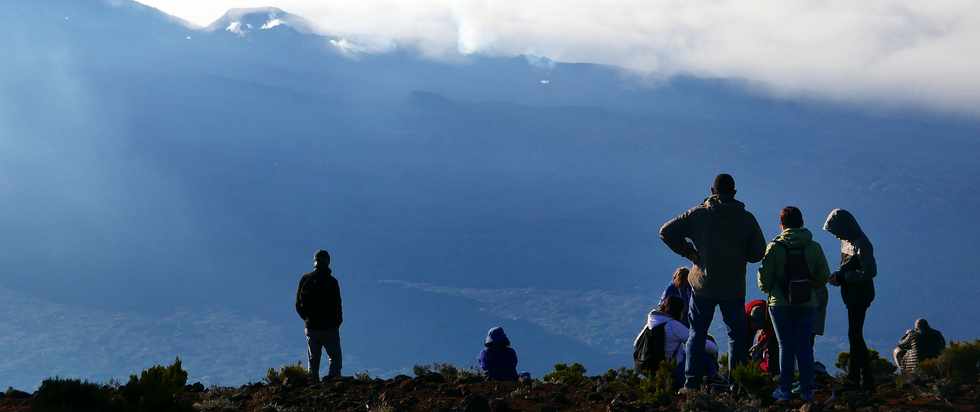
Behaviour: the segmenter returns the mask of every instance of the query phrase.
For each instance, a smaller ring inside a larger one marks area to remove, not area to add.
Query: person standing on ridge
[[[863,336],[863,328],[868,310],[875,297],[874,279],[878,273],[872,245],[852,214],[844,209],[834,209],[829,215],[823,228],[841,241],[841,254],[842,258],[839,270],[830,275],[829,284],[840,287],[842,300],[847,309],[848,321],[848,336],[851,356],[848,366],[846,387],[853,389],[859,387],[871,391],[875,390],[873,373],[868,349]]]
[[[735,200],[736,189],[733,177],[727,174],[720,174],[715,179],[711,189],[711,195],[701,204],[664,224],[660,231],[661,240],[673,251],[693,263],[688,279],[694,291],[689,304],[689,315],[691,327],[687,347],[688,354],[685,371],[686,382],[682,392],[700,387],[707,367],[704,363],[705,342],[716,307],[720,308],[728,332],[730,349],[729,370],[746,361],[748,347],[744,308],[746,288],[746,264],[760,261],[764,255],[766,242],[756,218],[746,210],[742,202]]]
[[[343,321],[342,305],[339,284],[329,267],[331,258],[326,250],[318,250],[315,254],[313,264],[314,270],[303,275],[299,283],[295,306],[297,312],[304,322],[308,346],[309,371],[314,381],[319,381],[321,350],[325,348],[329,362],[329,372],[327,378],[337,378],[341,376],[342,358],[339,329]]]
[[[829,276],[829,268],[821,246],[813,240],[811,232],[805,228],[802,212],[797,207],[789,206],[782,209],[779,219],[781,232],[769,245],[759,268],[757,277],[759,289],[768,296],[768,305],[779,347],[779,386],[772,394],[776,401],[790,401],[795,366],[799,365],[800,397],[807,402],[813,401],[814,379],[814,356],[811,342],[816,311],[820,304],[817,291],[826,283]]]

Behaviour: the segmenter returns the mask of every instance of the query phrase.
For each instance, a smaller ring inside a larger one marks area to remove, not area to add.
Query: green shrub
[[[365,382],[372,381],[372,379],[370,375],[367,371],[362,371],[364,372],[359,372],[354,374],[354,378],[359,381]]]
[[[97,412],[122,410],[120,402],[113,397],[112,388],[107,386],[75,379],[64,379],[56,377],[43,380],[32,401],[32,410],[40,412],[67,412],[71,411],[84,412]]]
[[[274,368],[270,368],[267,372],[265,379],[266,383],[270,385],[279,386],[288,382],[291,383],[308,383],[311,377],[310,373],[307,369],[303,367],[302,363],[298,362],[295,364],[284,365],[278,369]]]
[[[876,380],[892,377],[896,372],[898,368],[889,361],[881,357],[879,353],[873,349],[869,349],[869,356],[871,359],[871,366],[873,374]],[[847,352],[841,352],[838,356],[835,366],[842,371],[846,372],[848,369],[850,361],[850,354]]]
[[[645,380],[641,386],[642,390],[640,399],[642,402],[651,403],[658,405],[667,405],[671,403],[674,392],[674,382],[673,371],[677,364],[666,361],[661,362],[653,376],[649,379]]]
[[[182,368],[180,359],[178,357],[173,364],[167,367],[156,365],[141,372],[139,376],[131,375],[127,384],[121,387],[120,391],[129,405],[129,409],[144,412],[168,412],[182,410],[189,410],[191,406],[180,404],[178,397],[184,390],[188,375]]]
[[[942,353],[939,357],[921,362],[919,366],[921,373],[929,377],[949,380],[955,384],[972,383],[976,382],[980,371],[980,339],[972,342],[952,342]]]
[[[750,362],[745,364],[741,364],[735,367],[731,374],[732,380],[738,387],[746,392],[750,397],[758,399],[763,399],[768,395],[772,388],[772,383],[771,379],[761,368],[758,362]]]
[[[413,372],[416,377],[421,377],[432,374],[436,374],[440,375],[448,382],[454,383],[483,378],[483,374],[479,371],[473,368],[461,368],[449,363],[435,363],[428,365],[414,365]]]
[[[548,374],[544,375],[542,379],[546,382],[573,385],[581,385],[588,381],[585,375],[586,371],[583,365],[576,363],[570,365],[559,363],[554,366],[554,370]]]

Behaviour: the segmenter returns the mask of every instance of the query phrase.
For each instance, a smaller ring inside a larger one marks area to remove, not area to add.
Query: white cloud
[[[920,104],[936,108],[977,113],[980,108],[980,3],[975,0],[698,0],[534,0],[514,1],[466,0],[378,0],[325,2],[308,0],[142,0],[148,4],[205,26],[231,7],[276,6],[311,19],[322,31],[356,40],[393,41],[416,43],[426,54],[438,56],[456,53],[533,54],[561,61],[579,61],[611,64],[658,75],[685,74],[743,78],[779,93],[815,95],[837,99]]]

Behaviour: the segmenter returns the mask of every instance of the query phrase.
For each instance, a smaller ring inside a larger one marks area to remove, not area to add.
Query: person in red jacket
[[[776,338],[766,301],[757,299],[749,302],[745,305],[745,314],[748,331],[747,341],[752,342],[752,346],[749,350],[750,359],[759,362],[761,369],[771,375],[777,375],[779,371],[779,357],[778,342]]]

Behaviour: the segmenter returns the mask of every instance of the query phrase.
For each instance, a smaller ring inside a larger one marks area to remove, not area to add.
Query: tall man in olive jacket
[[[760,261],[764,255],[766,244],[762,231],[755,217],[745,209],[745,205],[734,198],[736,192],[734,178],[726,173],[716,177],[711,188],[711,195],[704,202],[666,223],[660,230],[660,237],[670,249],[694,263],[688,278],[694,291],[688,308],[691,325],[687,348],[685,389],[694,389],[700,386],[706,371],[704,350],[707,333],[713,318],[716,306],[720,308],[728,332],[730,349],[729,370],[746,361],[749,344],[746,339],[746,321],[744,317],[744,308],[746,288],[746,264]]]
[[[339,329],[343,321],[342,307],[339,284],[329,268],[330,256],[326,250],[318,250],[314,258],[314,271],[303,275],[298,286],[295,307],[297,312],[304,321],[308,345],[309,369],[313,379],[318,382],[321,353],[321,349],[325,349],[329,360],[329,369],[328,378],[340,377],[342,365],[342,356]]]

